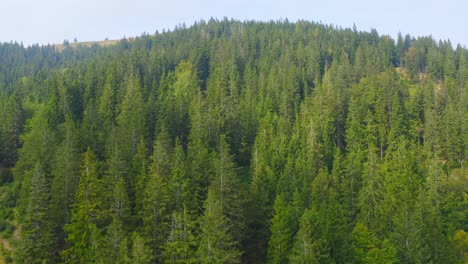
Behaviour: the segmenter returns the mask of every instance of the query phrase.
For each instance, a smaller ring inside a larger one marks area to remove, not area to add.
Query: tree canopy
[[[395,40],[374,30],[365,32],[300,20],[293,23],[286,20],[265,22],[210,19],[198,21],[194,25],[120,41],[113,45],[29,46],[12,43],[0,43],[0,239],[11,242],[13,249],[0,249],[0,257],[19,263],[466,263],[468,259],[468,150],[468,49],[428,37],[400,36]]]

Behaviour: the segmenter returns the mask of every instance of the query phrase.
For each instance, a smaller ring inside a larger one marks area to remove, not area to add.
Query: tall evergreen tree
[[[368,231],[367,227],[358,222],[355,228],[352,235],[354,254],[353,263],[394,263],[398,261],[397,256],[397,252],[394,246],[387,240],[381,243],[377,239],[372,233]]]
[[[72,205],[75,201],[76,195],[76,191],[78,187],[80,175],[80,155],[78,147],[78,137],[75,125],[71,118],[67,118],[61,129],[63,129],[64,138],[57,148],[52,166],[52,170],[53,178],[51,188],[51,200],[50,211],[51,220],[54,224],[55,240],[54,247],[58,252],[64,249],[65,243],[65,236],[64,225],[70,223],[71,219],[71,209]]]
[[[168,221],[170,216],[170,210],[171,200],[168,179],[170,171],[167,171],[169,159],[166,155],[168,150],[162,144],[159,140],[155,147],[153,157],[152,156],[153,162],[150,168],[149,177],[142,203],[143,203],[143,222],[146,235],[147,234],[149,243],[157,260],[161,259],[160,250],[168,234],[166,234]]]
[[[288,254],[292,246],[295,232],[294,227],[294,223],[297,219],[294,219],[294,213],[291,207],[287,204],[285,202],[282,197],[278,195],[275,201],[274,208],[273,216],[270,229],[272,234],[268,243],[268,263],[287,263],[288,258]]]
[[[208,192],[208,196],[204,206],[204,214],[199,218],[200,229],[201,229],[197,239],[198,241],[198,247],[196,255],[199,261],[203,263],[240,263],[240,253],[236,247],[236,244],[232,236],[229,232],[229,228],[228,221],[223,213],[222,205],[214,191],[210,188]]]
[[[174,211],[172,214],[172,218],[169,227],[169,234],[168,238],[164,247],[164,263],[196,263],[195,252],[197,243],[195,237],[193,233],[194,225],[193,216],[189,215],[189,213],[186,207],[184,207],[182,212]]]
[[[65,226],[65,230],[67,234],[67,240],[68,248],[61,253],[63,258],[66,263],[88,263],[96,261],[98,256],[100,240],[102,235],[100,229],[102,226],[105,215],[103,204],[104,200],[102,196],[103,192],[102,182],[98,174],[96,161],[93,151],[88,147],[86,153],[84,153],[80,179],[75,202],[72,207],[72,214],[71,223]]]
[[[49,187],[46,181],[46,177],[41,164],[37,162],[30,178],[31,182],[29,187],[30,191],[29,200],[27,205],[25,218],[21,230],[21,242],[18,254],[19,258],[18,261],[22,263],[42,263],[52,261],[53,257],[51,248],[52,236],[52,231],[48,213],[50,194]]]
[[[151,263],[153,259],[153,255],[151,253],[151,249],[147,244],[144,238],[134,231],[131,236],[131,243],[132,241],[130,258],[128,262],[131,263],[140,264],[144,264]]]
[[[9,99],[3,107],[2,112],[2,116],[3,120],[0,129],[3,133],[1,140],[2,140],[2,144],[0,144],[1,149],[0,150],[2,161],[4,163],[8,166],[13,166],[17,160],[18,156],[17,150],[20,146],[20,136],[23,131],[23,126],[25,119],[25,114],[23,109],[21,103],[19,95],[16,93],[9,97]]]
[[[220,140],[218,157],[214,161],[215,173],[210,185],[212,189],[220,200],[222,210],[228,221],[230,227],[229,231],[237,243],[241,243],[245,236],[246,221],[245,216],[245,207],[246,203],[244,191],[238,175],[236,166],[234,162],[228,145],[223,135]]]

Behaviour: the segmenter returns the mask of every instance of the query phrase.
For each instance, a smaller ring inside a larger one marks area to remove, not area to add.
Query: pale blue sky
[[[266,21],[287,18],[292,21],[299,19],[318,21],[343,27],[352,27],[354,23],[359,30],[367,31],[374,27],[381,34],[388,34],[394,37],[400,32],[416,36],[432,35],[436,39],[450,39],[454,45],[458,43],[468,47],[468,1],[460,0],[393,0],[389,1],[369,0],[346,1],[342,0],[300,0],[278,1],[256,0],[223,1],[207,0],[188,1],[172,0],[6,0],[0,0],[0,42],[21,41],[27,45],[35,43],[45,44],[50,43],[62,43],[65,38],[71,41],[76,37],[80,41],[111,39],[118,39],[124,36],[137,36],[144,32],[153,33],[157,30],[170,29],[183,22],[189,25],[200,19],[219,18],[228,17],[242,20],[251,19]]]

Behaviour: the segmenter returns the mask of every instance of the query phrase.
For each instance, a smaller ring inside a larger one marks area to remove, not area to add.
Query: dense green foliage
[[[106,47],[67,47],[59,52],[54,46],[28,48],[13,43],[0,45],[0,232],[12,242],[15,250],[10,253],[18,263],[468,263],[468,150],[468,50],[445,41],[436,43],[431,37],[415,38],[399,36],[396,41],[387,36],[307,22],[240,22],[226,20],[199,21],[189,28],[182,26],[173,31],[146,35]]]

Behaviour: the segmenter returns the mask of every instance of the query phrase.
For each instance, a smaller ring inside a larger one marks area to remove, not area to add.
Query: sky
[[[373,27],[380,34],[390,35],[395,38],[399,32],[417,37],[431,35],[435,39],[450,40],[455,47],[459,43],[463,46],[468,46],[468,1],[460,0],[394,0],[390,1],[372,0],[290,0],[286,1],[270,0],[239,0],[235,1],[207,0],[187,1],[173,0],[9,0],[1,0],[0,9],[0,42],[20,41],[27,45],[38,44],[57,44],[67,40],[89,41],[138,36],[144,33],[153,34],[156,30],[171,29],[183,23],[188,26],[201,19],[208,20],[212,17],[221,19],[225,17],[241,20],[255,20],[264,21],[286,19],[293,23],[299,19],[320,22],[346,28],[356,26],[359,31],[369,31]]]

